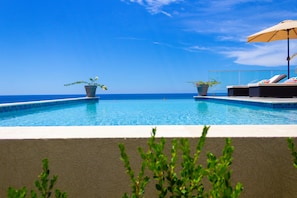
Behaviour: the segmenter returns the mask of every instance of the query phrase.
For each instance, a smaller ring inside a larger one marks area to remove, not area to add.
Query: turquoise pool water
[[[252,125],[297,124],[297,110],[291,109],[280,109],[266,108],[248,105],[221,103],[210,101],[198,101],[191,99],[149,99],[133,100],[101,100],[98,102],[90,102],[75,104],[60,105],[48,107],[34,108],[20,111],[4,112],[0,114],[0,126],[78,126],[101,125]]]

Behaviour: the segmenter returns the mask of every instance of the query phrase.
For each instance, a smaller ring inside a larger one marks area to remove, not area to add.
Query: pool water
[[[212,102],[210,101],[198,101],[191,99],[155,99],[145,100],[101,100],[98,102],[90,102],[75,104],[53,106],[10,112],[5,112],[0,114],[0,126],[81,126],[104,125],[250,125],[297,124],[297,111],[292,109],[275,109],[255,106]]]

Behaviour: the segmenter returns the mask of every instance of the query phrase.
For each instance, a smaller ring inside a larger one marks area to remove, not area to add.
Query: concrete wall
[[[0,197],[6,197],[7,189],[10,186],[18,188],[26,185],[29,189],[33,188],[33,184],[41,170],[43,158],[48,158],[51,173],[59,176],[57,187],[68,193],[68,197],[73,198],[80,198],[85,197],[92,198],[121,197],[124,192],[129,192],[130,181],[125,172],[122,161],[120,161],[120,153],[118,147],[118,143],[124,143],[134,167],[138,168],[139,160],[139,156],[137,152],[137,147],[146,145],[147,138],[77,138],[75,139],[4,139],[0,140]],[[244,190],[241,197],[282,198],[291,197],[297,197],[297,170],[293,168],[290,152],[287,147],[287,137],[232,137],[232,143],[235,147],[234,160],[232,165],[233,173],[232,177],[234,182],[241,182],[244,186]],[[211,151],[219,156],[225,144],[225,138],[219,137],[209,137],[206,142],[205,151]],[[198,138],[191,138],[191,144],[194,148]],[[148,190],[146,197],[158,197]],[[167,146],[170,146],[170,140],[173,138],[167,138]]]

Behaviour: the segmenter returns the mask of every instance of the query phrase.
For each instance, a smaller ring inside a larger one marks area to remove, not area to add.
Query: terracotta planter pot
[[[96,97],[96,92],[97,86],[87,85],[85,87],[87,97]]]
[[[201,96],[206,96],[207,94],[207,90],[208,92],[209,85],[200,85],[198,86],[197,87],[198,95]]]

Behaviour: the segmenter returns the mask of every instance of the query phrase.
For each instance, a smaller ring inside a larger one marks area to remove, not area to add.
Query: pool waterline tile
[[[93,97],[95,98],[89,97],[81,97],[79,98],[74,98],[60,99],[50,100],[34,101],[26,102],[8,103],[0,104],[0,113],[3,112],[17,111],[22,110],[36,108],[51,106],[61,105],[77,103],[88,102],[96,102],[100,99],[97,97]]]
[[[261,97],[257,97],[237,96],[194,96],[195,101],[196,100],[202,100],[219,101],[237,104],[243,104],[257,106],[273,108],[280,108],[297,109],[297,98],[275,98]]]

